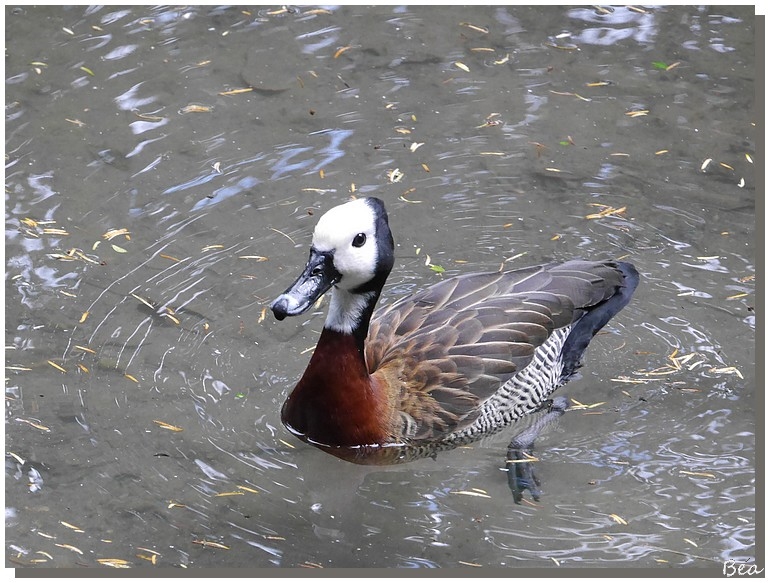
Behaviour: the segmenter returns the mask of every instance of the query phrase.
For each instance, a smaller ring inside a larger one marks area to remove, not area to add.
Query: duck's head
[[[301,314],[311,307],[326,291],[333,287],[335,294],[326,326],[349,332],[360,324],[362,312],[375,302],[394,263],[394,244],[383,202],[377,198],[369,197],[356,199],[331,209],[320,218],[314,230],[309,258],[304,270],[297,280],[282,294],[271,303],[270,307],[278,320]]]

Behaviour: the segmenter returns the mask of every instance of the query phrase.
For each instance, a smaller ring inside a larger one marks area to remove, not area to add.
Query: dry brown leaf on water
[[[130,563],[126,560],[122,559],[110,558],[98,558],[97,561],[100,565],[107,566],[115,568],[131,568]]]
[[[82,555],[84,553],[79,548],[75,547],[72,545],[61,543],[54,543],[56,547],[64,548],[72,551]]]
[[[253,91],[253,88],[248,87],[250,88],[240,88],[229,90],[224,91],[219,93],[219,95],[224,96],[236,95],[251,92]]]
[[[603,218],[611,215],[615,216],[624,213],[627,209],[627,207],[619,207],[619,208],[603,205],[595,204],[591,206],[596,206],[605,207],[598,213],[590,214],[585,217],[587,219],[592,219]]]
[[[239,485],[236,487],[240,490],[243,490],[247,492],[258,494],[259,492],[258,490],[245,486]]]
[[[471,23],[467,22],[460,22],[459,25],[462,26],[466,27],[470,29],[483,34],[488,34],[490,30],[486,27],[475,25]]]
[[[193,113],[207,113],[213,111],[213,107],[205,105],[197,104],[188,104],[180,109],[178,112],[181,116],[182,115]]]
[[[179,432],[184,431],[183,428],[178,427],[159,420],[153,420],[153,422],[163,429],[166,429],[175,432]]]
[[[491,498],[488,494],[475,491],[450,491],[450,493],[454,494],[470,496],[474,497]]]
[[[387,171],[386,175],[390,183],[395,183],[399,182],[404,178],[404,173],[399,170],[401,169],[395,168],[396,169],[391,169]]]
[[[680,470],[680,474],[699,477],[716,478],[714,474],[706,472],[695,472],[684,470]]]
[[[200,545],[205,547],[221,549],[225,550],[229,550],[230,547],[223,544],[212,541],[200,540],[193,540],[192,543]]]
[[[344,46],[339,48],[334,54],[333,58],[335,59],[339,57],[341,55],[352,48],[354,48],[352,46],[348,45],[349,46]]]
[[[66,369],[54,362],[50,360],[46,360],[49,365],[63,373],[66,373],[67,371]]]
[[[111,229],[102,235],[103,238],[109,241],[118,236],[122,235],[126,237],[126,239],[130,239],[130,232],[125,228],[114,228],[116,229]]]
[[[610,514],[609,517],[615,521],[617,523],[623,525],[628,525],[627,521],[618,515],[616,514]]]
[[[592,101],[590,98],[587,98],[580,95],[574,92],[564,92],[552,90],[549,90],[550,93],[557,95],[574,97],[583,101],[589,102]]]

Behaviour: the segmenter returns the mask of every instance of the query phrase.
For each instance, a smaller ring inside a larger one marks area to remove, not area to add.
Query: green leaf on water
[[[446,271],[445,270],[442,266],[433,264],[431,264],[430,267],[431,270],[438,273],[442,273]]]
[[[659,61],[654,61],[653,63],[652,61],[652,66],[657,69],[661,69],[664,70],[668,68],[668,66],[665,62]]]

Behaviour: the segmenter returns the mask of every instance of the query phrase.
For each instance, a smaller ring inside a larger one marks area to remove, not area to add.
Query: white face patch
[[[336,270],[343,276],[336,287],[346,290],[351,290],[371,280],[375,274],[377,262],[376,219],[375,212],[364,199],[357,199],[331,209],[321,217],[314,231],[312,243],[313,247],[320,252],[332,252]]]

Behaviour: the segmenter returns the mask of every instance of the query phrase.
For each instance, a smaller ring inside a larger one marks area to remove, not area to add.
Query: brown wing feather
[[[419,440],[439,437],[472,423],[479,413],[480,405],[497,391],[506,380],[529,364],[535,351],[555,329],[572,324],[588,308],[612,296],[623,281],[623,276],[610,264],[574,261],[563,264],[540,266],[507,272],[465,275],[444,281],[378,310],[371,323],[366,346],[366,358],[370,372],[395,389],[392,397],[397,410],[392,421],[394,437]]]

